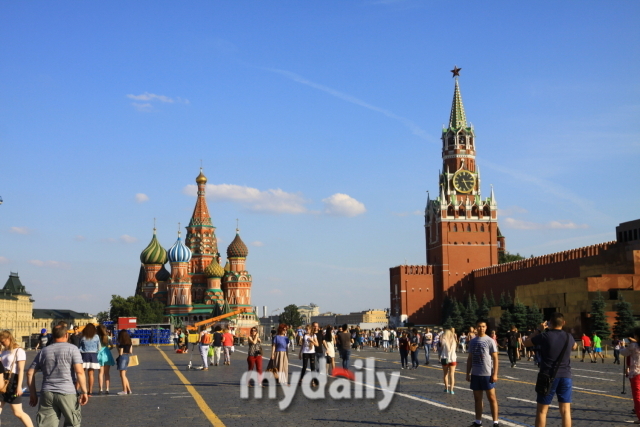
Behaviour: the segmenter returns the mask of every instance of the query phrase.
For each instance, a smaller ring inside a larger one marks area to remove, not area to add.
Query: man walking
[[[387,327],[385,327],[382,332],[382,339],[384,352],[388,352],[389,346],[389,340],[390,336],[389,335],[389,331]]]
[[[426,361],[425,365],[429,365],[430,349],[432,345],[433,339],[433,335],[429,328],[427,327],[423,335],[423,340],[422,345],[424,346],[424,350],[426,359]]]
[[[341,327],[342,331],[337,334],[337,342],[340,355],[342,362],[342,367],[345,369],[349,369],[349,362],[351,349],[351,345],[354,341],[351,336],[351,334],[348,330],[348,326],[349,325],[345,324]]]
[[[219,362],[223,349],[223,335],[221,331],[222,329],[220,325],[218,325],[214,328],[213,339],[213,343],[212,341],[214,351],[213,352],[213,356],[211,360],[211,364],[215,366],[219,366]]]
[[[604,362],[604,355],[602,351],[601,342],[601,338],[596,334],[598,333],[594,332],[592,337],[593,353],[593,359],[592,363],[597,363],[597,359],[599,355],[603,364]]]
[[[515,325],[511,325],[510,331],[506,334],[507,340],[507,349],[508,355],[510,362],[512,368],[516,366],[517,361],[518,357],[518,345],[521,339],[521,335]]]
[[[476,324],[476,329],[477,335],[469,344],[469,353],[467,362],[466,379],[470,383],[470,387],[473,392],[475,404],[475,420],[470,427],[477,427],[482,425],[483,403],[483,391],[489,400],[494,427],[499,426],[498,415],[498,406],[497,397],[495,391],[495,384],[498,379],[498,351],[497,346],[494,340],[486,334],[487,328],[486,320],[478,320]]]
[[[581,362],[584,362],[585,356],[585,354],[588,354],[590,359],[592,363],[594,363],[593,356],[591,350],[591,340],[584,332],[581,339],[583,347],[582,350],[582,357]]]
[[[80,405],[85,405],[88,401],[85,374],[81,354],[76,346],[68,343],[68,335],[66,327],[54,327],[52,335],[55,344],[44,348],[36,356],[27,373],[27,377],[30,393],[30,406],[35,407],[40,402],[36,419],[38,427],[57,427],[60,422],[60,414],[65,418],[64,427],[76,427],[81,425],[81,414]],[[40,400],[37,393],[35,381],[35,372],[41,369],[43,377]],[[74,384],[73,374],[75,374],[76,384]],[[80,391],[76,393],[76,385]]]
[[[562,427],[570,427],[572,422],[570,408],[572,393],[572,377],[570,363],[571,350],[575,350],[577,345],[571,335],[563,330],[565,321],[562,313],[554,313],[549,320],[549,330],[543,333],[546,321],[523,343],[527,347],[538,346],[540,357],[540,372],[549,375],[553,380],[548,394],[544,395],[538,393],[535,427],[545,427],[548,409],[554,395],[557,395],[562,422]]]

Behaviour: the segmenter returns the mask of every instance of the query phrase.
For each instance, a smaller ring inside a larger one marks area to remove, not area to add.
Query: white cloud
[[[174,103],[174,100],[171,98],[163,95],[159,95],[151,93],[146,92],[140,95],[127,94],[127,97],[134,100],[139,101],[157,101],[167,103]]]
[[[152,105],[149,103],[138,103],[134,102],[130,104],[135,107],[137,111],[147,112],[152,110]]]
[[[250,243],[251,245],[256,247],[260,247],[264,246],[264,243],[260,241],[255,241]]]
[[[74,237],[74,240],[79,241],[85,241],[86,239],[86,237],[82,235],[78,235]]]
[[[436,141],[436,139],[427,134],[425,131],[412,121],[406,118],[399,116],[388,110],[371,105],[362,100],[348,94],[343,93],[334,89],[308,80],[300,75],[285,70],[266,68],[262,68],[268,71],[282,75],[294,81],[311,87],[327,93],[333,96],[343,100],[368,109],[382,114],[390,118],[398,121],[411,130],[413,134],[421,138],[428,140]]]
[[[120,241],[124,243],[134,243],[138,241],[138,239],[134,237],[125,234],[119,237]]]
[[[8,264],[10,262],[8,258],[1,256],[0,257],[0,264]]]
[[[207,184],[206,189],[207,196],[215,200],[236,202],[253,211],[258,212],[299,214],[308,212],[305,205],[309,203],[300,193],[289,193],[279,189],[271,189],[263,191],[251,187],[228,184]],[[183,190],[185,194],[196,196],[197,192],[197,185],[187,185]]]
[[[588,228],[588,224],[576,224],[570,221],[551,221],[547,223],[538,223],[515,219],[513,218],[505,218],[503,221],[506,227],[509,228],[525,230],[559,229],[583,229]]]
[[[149,201],[149,197],[146,194],[142,193],[137,193],[135,196],[136,202],[141,203],[143,203]]]
[[[31,233],[31,231],[29,228],[25,227],[11,227],[10,232],[15,234],[19,234],[26,235]]]
[[[29,260],[28,263],[35,266],[43,268],[69,269],[70,268],[69,264],[62,262],[50,260],[46,261],[36,260]]]
[[[340,193],[335,194],[322,200],[324,204],[324,213],[331,215],[353,217],[365,213],[366,209],[364,204],[346,194]]]

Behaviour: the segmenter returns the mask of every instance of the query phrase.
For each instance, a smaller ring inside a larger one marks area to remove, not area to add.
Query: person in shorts
[[[23,383],[25,370],[26,356],[25,350],[21,348],[9,330],[5,330],[0,333],[0,343],[1,349],[0,358],[2,370],[2,374],[6,380],[13,372],[13,377],[4,394],[0,394],[1,407],[0,412],[8,404],[11,408],[14,416],[18,418],[25,427],[33,427],[32,421],[28,414],[24,412],[22,406],[23,396]]]
[[[475,406],[475,420],[470,427],[477,427],[482,425],[483,403],[483,394],[486,394],[489,401],[493,420],[493,426],[499,426],[498,415],[498,406],[497,397],[495,391],[495,384],[498,379],[498,369],[499,365],[498,356],[498,349],[494,340],[486,334],[487,328],[487,323],[483,320],[478,320],[476,324],[476,337],[470,341],[468,350],[469,354],[467,362],[466,379],[470,383],[470,387],[473,391]]]
[[[576,349],[577,345],[571,335],[563,330],[565,323],[563,314],[555,312],[549,320],[549,330],[544,333],[547,321],[539,326],[523,344],[527,347],[538,346],[540,358],[540,372],[551,375],[553,366],[558,363],[556,375],[547,395],[537,394],[536,427],[545,427],[549,406],[554,396],[557,395],[563,427],[570,427],[572,422],[570,408],[572,393],[572,376],[570,364],[571,351]],[[562,358],[562,360],[558,360],[566,342],[567,348]]]
[[[585,356],[585,354],[588,354],[590,359],[591,359],[592,363],[594,362],[592,353],[591,348],[591,339],[584,333],[583,333],[581,338],[583,347],[582,350],[582,357],[581,362],[584,362]]]
[[[593,354],[593,358],[592,363],[597,363],[597,361],[598,355],[601,359],[602,363],[604,363],[604,355],[602,351],[602,348],[601,339],[594,331],[592,338]]]

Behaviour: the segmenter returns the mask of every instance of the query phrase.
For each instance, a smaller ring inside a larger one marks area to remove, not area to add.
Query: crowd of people
[[[115,347],[119,355],[115,360],[112,353],[112,336],[104,325],[88,324],[81,330],[76,326],[70,331],[66,322],[59,322],[50,333],[46,329],[42,329],[36,348],[37,353],[31,365],[26,370],[26,352],[16,341],[11,332],[7,330],[0,332],[1,360],[0,366],[4,387],[0,392],[2,397],[1,407],[10,404],[14,415],[27,427],[33,426],[32,420],[22,409],[25,379],[29,392],[29,404],[34,407],[38,406],[36,421],[38,426],[47,427],[57,427],[63,417],[65,426],[79,426],[81,422],[81,406],[85,405],[94,393],[95,373],[98,372],[98,394],[110,394],[110,366],[117,366],[121,378],[123,390],[116,394],[123,395],[132,394],[126,374],[132,352],[132,342],[127,330],[121,330],[118,335]],[[39,396],[36,389],[36,372],[42,372],[42,383]]]

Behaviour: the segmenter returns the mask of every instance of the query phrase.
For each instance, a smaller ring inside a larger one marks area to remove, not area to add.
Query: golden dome
[[[196,183],[201,184],[199,183],[205,184],[207,183],[207,179],[205,175],[203,173],[201,167],[200,172],[200,173],[196,179]]]

